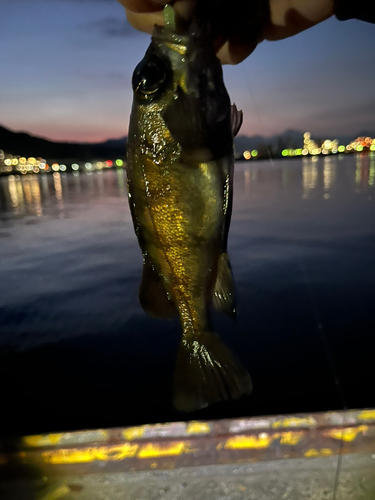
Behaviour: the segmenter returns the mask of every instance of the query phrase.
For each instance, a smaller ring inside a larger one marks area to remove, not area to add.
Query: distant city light
[[[326,156],[333,155],[337,153],[348,153],[353,154],[357,152],[362,154],[368,153],[371,158],[375,158],[375,138],[362,136],[350,141],[348,145],[339,144],[338,139],[311,139],[311,132],[305,132],[302,139],[303,143],[302,147],[282,149],[281,156],[284,157],[312,156],[311,161],[314,162],[318,161],[318,155],[322,154]],[[73,163],[68,167],[64,164],[60,165],[56,162],[49,166],[44,158],[38,157],[21,157],[18,155],[13,155],[0,150],[0,173],[9,174],[15,173],[17,177],[19,174],[38,173],[45,174],[51,170],[57,174],[58,171],[65,172],[73,171],[74,175],[80,175],[76,172],[80,169],[79,163]],[[120,167],[125,167],[126,163],[123,159],[118,158],[114,160],[99,161],[93,160],[84,164],[87,171],[87,175],[91,175],[96,171],[100,172],[103,168]],[[245,160],[260,157],[257,149],[243,151],[242,156],[236,153],[236,159],[242,158]],[[262,149],[260,156],[261,159],[266,157],[266,151]],[[371,183],[375,184],[374,174]],[[327,167],[327,161],[323,164]]]

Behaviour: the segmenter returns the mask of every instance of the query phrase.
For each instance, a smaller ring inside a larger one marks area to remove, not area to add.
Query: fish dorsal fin
[[[213,296],[213,304],[216,309],[226,314],[234,320],[236,316],[236,305],[235,290],[229,257],[227,253],[222,253],[219,259],[217,276]]]
[[[242,110],[238,110],[236,105],[234,102],[231,106],[231,118],[233,137],[237,135],[242,125],[243,121],[243,114]]]
[[[164,319],[170,319],[177,316],[177,311],[173,302],[169,299],[163,284],[158,274],[152,265],[149,259],[145,257],[144,261],[141,284],[139,291],[139,299],[142,307],[147,314],[153,317]]]

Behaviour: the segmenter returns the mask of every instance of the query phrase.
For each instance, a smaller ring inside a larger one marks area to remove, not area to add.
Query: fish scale
[[[194,19],[188,28],[172,21],[173,7],[167,6],[165,10],[167,22],[165,28],[156,26],[151,43],[144,58],[135,69],[132,80],[134,95],[129,131],[127,173],[130,206],[135,229],[144,258],[142,279],[140,289],[140,301],[147,314],[166,319],[178,314],[182,328],[182,338],[176,363],[174,404],[178,410],[191,411],[215,402],[238,397],[251,391],[251,379],[245,368],[211,329],[211,305],[233,317],[235,310],[233,281],[229,259],[226,252],[231,210],[234,158],[232,121],[236,133],[242,120],[242,113],[230,105],[230,100],[224,85],[221,66],[208,35],[209,27],[199,19]]]

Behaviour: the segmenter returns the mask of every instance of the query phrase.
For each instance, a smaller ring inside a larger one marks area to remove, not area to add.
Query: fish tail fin
[[[177,410],[189,412],[203,408],[212,403],[233,399],[237,399],[243,394],[250,394],[252,390],[252,384],[250,376],[242,364],[223,343],[216,333],[206,331],[196,336],[188,338],[184,336],[180,345],[178,354],[175,378],[175,392],[174,405]]]

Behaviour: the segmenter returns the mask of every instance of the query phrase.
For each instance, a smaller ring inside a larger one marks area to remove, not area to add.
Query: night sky
[[[127,24],[123,7],[113,0],[0,0],[1,25],[0,38],[0,124],[16,131],[24,131],[56,140],[81,141],[98,141],[126,136],[132,97],[130,79],[134,68],[142,57],[149,43],[150,36],[136,32]],[[332,138],[365,130],[375,131],[375,25],[353,20],[340,22],[333,18],[288,40],[276,42],[263,42],[246,61],[235,67],[225,67],[225,80],[232,99],[245,112],[242,133],[268,135],[280,133],[289,128],[309,131]]]

